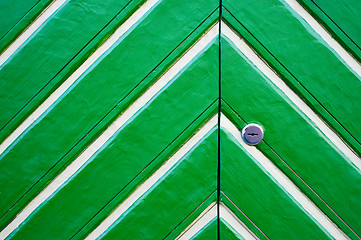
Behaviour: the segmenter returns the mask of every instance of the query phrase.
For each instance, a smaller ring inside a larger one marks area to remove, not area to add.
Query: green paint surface
[[[166,174],[161,180],[156,183],[152,190],[142,196],[136,204],[135,204],[110,227],[100,239],[163,239],[167,232],[173,228],[198,205],[204,200],[205,196],[209,196],[216,188],[217,148],[217,129],[208,135],[205,140],[201,141],[191,150],[170,170]],[[140,231],[138,223],[144,223]]]
[[[34,7],[39,1],[40,0],[16,0],[11,2],[11,4],[10,4],[6,1],[1,1],[0,4],[0,39],[2,39],[14,26],[18,22],[23,18],[26,13]]]
[[[222,204],[226,206],[235,216],[237,218],[255,235],[258,239],[265,240],[269,239],[255,223],[246,215],[245,214],[237,205],[235,205],[233,201],[221,190],[221,198]],[[228,230],[221,230],[221,232],[225,231],[225,234],[222,235],[228,235],[228,233],[231,235],[235,235],[239,237],[236,233],[234,233],[233,228],[228,228],[227,226]],[[232,231],[233,233],[232,233],[228,231]]]
[[[217,220],[218,219],[214,218],[191,238],[193,240],[216,240],[217,238]],[[244,240],[244,238],[238,233],[226,222],[222,219],[220,219],[220,239],[223,240]]]
[[[118,42],[115,47],[110,51],[77,81],[49,110],[41,119],[28,129],[26,133],[17,140],[0,158],[0,167],[7,173],[0,176],[0,189],[17,189],[7,193],[1,192],[0,205],[2,215],[10,207],[56,164],[61,160],[60,167],[66,164],[64,157],[70,151],[76,151],[72,154],[79,154],[103,129],[93,130],[98,124],[104,122],[104,117],[115,108],[120,105],[115,114],[120,114],[153,82],[157,79],[155,75],[141,83],[151,70],[189,34],[194,30],[200,20],[204,20],[211,12],[206,9],[192,8],[194,20],[187,25],[179,20],[188,16],[187,9],[195,5],[190,2],[171,1],[160,4],[125,38]],[[207,81],[217,75],[217,59],[213,58],[209,60],[215,67],[193,74],[198,79],[199,74]],[[216,90],[210,90],[209,95],[205,92],[196,97],[214,98],[207,102],[198,102],[204,104],[199,112],[192,112],[192,120],[216,99]],[[174,14],[168,10],[175,6],[180,6],[179,10],[183,10],[183,14],[179,15],[178,19],[174,19]],[[169,28],[161,24],[161,22],[166,22],[170,25],[177,26],[182,29],[169,32]],[[145,48],[138,54],[128,54],[126,49],[136,49]],[[81,142],[85,135],[91,138],[86,142]],[[108,125],[115,119],[109,119],[103,125]],[[180,51],[186,51],[187,45],[180,47]],[[132,93],[126,101],[121,101],[130,93]],[[209,88],[217,89],[216,83]],[[44,185],[40,184],[36,189],[41,189]],[[161,46],[164,51],[157,51]],[[147,47],[144,46],[144,41],[148,43]],[[141,82],[134,91],[132,90]],[[139,38],[143,35],[147,38]],[[175,110],[179,107],[175,104]],[[29,201],[25,201],[21,204],[25,204]],[[14,158],[19,160],[14,162]]]
[[[214,218],[199,231],[190,239],[194,240],[216,240],[217,238],[217,218]]]
[[[301,0],[300,3],[302,3],[316,19],[319,19],[330,32],[336,40],[337,40],[360,61],[361,59],[361,29],[359,24],[360,20],[361,2],[357,0],[342,1],[338,0],[332,0],[328,1],[322,0]]]
[[[221,239],[224,240],[245,240],[245,238],[240,235],[237,231],[233,229],[231,225],[224,220],[222,218],[220,221],[220,225]]]
[[[76,176],[71,178],[64,188],[38,210],[36,214],[23,225],[15,238],[31,237],[29,230],[38,236],[40,232],[44,233],[44,237],[51,235],[64,239],[72,236],[96,214],[125,187],[153,161],[162,150],[214,101],[213,97],[217,90],[217,79],[213,76],[217,74],[217,61],[218,45],[215,43],[207,49],[168,86],[163,89],[160,94],[149,103],[127,124],[100,149],[88,162]],[[137,179],[137,184],[141,183],[145,179]],[[64,213],[63,209],[72,209]],[[216,147],[208,150],[217,151]],[[159,165],[162,160],[156,160]],[[167,114],[167,121],[163,120]],[[215,157],[214,164],[218,164]],[[124,201],[124,197],[117,201]],[[47,226],[45,231],[44,226]]]
[[[314,3],[332,19],[354,42],[359,48],[361,45],[361,31],[360,22],[361,18],[360,14],[361,10],[361,2],[357,0],[344,1],[336,0],[327,1],[323,0],[314,0]]]
[[[96,36],[101,35],[102,39],[97,39],[97,41],[104,41],[107,33],[102,32],[112,19],[117,16],[128,3],[130,1],[116,1],[112,0],[100,1],[96,0],[86,1],[81,1],[69,0],[62,6],[16,51],[0,68],[0,110],[2,113],[0,116],[0,129],[2,129],[12,122],[19,122],[32,111],[61,83],[87,58],[94,49],[94,44],[92,41]],[[1,131],[1,139],[10,133],[16,125],[12,128]],[[57,77],[67,66],[68,71],[66,76]],[[125,16],[133,11],[133,9],[125,9],[129,12],[123,12]],[[74,60],[79,54],[81,58],[77,61]],[[88,45],[93,47],[93,49],[87,49]],[[117,20],[123,23],[124,19]]]
[[[195,220],[203,213],[212,205],[212,206],[216,203],[217,195],[217,191],[215,190],[212,195],[208,197],[205,201],[192,211],[192,213],[179,223],[179,225],[169,233],[165,239],[168,240],[175,239],[181,235],[190,225],[194,223]],[[217,233],[215,228],[218,226],[214,226],[214,220],[216,220],[217,219],[213,219],[202,230],[206,230],[207,233],[202,234],[198,234],[198,233],[193,236],[193,238],[195,238],[200,235],[205,236],[203,237],[208,237],[211,239],[215,239]],[[207,227],[212,225],[210,228]],[[207,230],[205,229],[209,229],[209,231]]]
[[[38,194],[169,69],[216,23],[222,8],[222,20],[246,41],[265,62],[346,142],[359,154],[361,153],[360,106],[361,79],[343,61],[283,0],[225,0],[222,7],[216,0],[160,0],[144,16],[107,51],[39,118],[0,156],[0,229],[4,229]],[[269,159],[322,211],[351,239],[361,239],[361,217],[361,172],[331,142],[300,109],[241,53],[224,35],[215,38],[176,76],[127,122],[62,186],[44,202],[10,235],[9,239],[83,239],[87,236],[193,136],[196,132],[220,110],[241,130],[248,123],[260,123],[265,129],[264,141],[256,147]],[[210,205],[218,200],[233,212],[234,216],[260,239],[328,239],[332,238],[228,132],[217,125],[116,221],[101,236],[106,239],[175,239]],[[30,37],[0,69],[0,143],[8,136],[122,24],[146,1],[142,0],[103,1],[68,0]],[[359,15],[361,4],[355,0],[344,2],[337,0],[300,0],[312,15],[357,59],[361,60]],[[0,52],[7,47],[49,4],[49,0],[30,1],[17,0],[0,2]],[[226,221],[215,218],[191,238],[199,239],[229,239],[244,239]]]
[[[270,56],[265,59],[272,65],[277,64],[274,69],[283,75],[287,76],[286,80],[296,92],[306,91],[307,101],[310,101],[316,109],[321,106],[329,112],[323,114],[325,118],[336,118],[338,123],[329,122],[334,126],[341,125],[351,134],[350,138],[354,138],[357,142],[357,148],[360,149],[361,136],[361,128],[357,125],[361,120],[361,114],[356,114],[361,109],[357,103],[361,102],[361,78],[349,68],[337,54],[333,52],[323,39],[300,17],[285,3],[279,0],[241,1],[226,0],[223,5],[269,52]],[[263,51],[260,47],[256,47],[256,51]]]
[[[265,130],[265,135],[264,139],[269,145],[288,165],[294,172],[291,176],[296,173],[300,177],[342,218],[356,231],[360,231],[359,218],[361,214],[361,207],[357,202],[361,195],[361,178],[360,171],[336,148],[332,146],[328,140],[298,108],[268,79],[245,58],[235,47],[226,40],[222,42],[222,96],[224,100],[245,122],[261,124]],[[331,218],[339,218],[334,214]],[[349,197],[344,198],[345,194]]]
[[[250,156],[230,133],[221,131],[221,157],[222,161],[221,172],[222,179],[221,186],[222,191],[260,228],[271,239],[332,239],[316,223],[311,216],[307,214],[283,188],[261,166],[257,161]]]
[[[1,1],[0,4],[0,52],[4,51],[7,46],[19,35],[26,29],[28,25],[32,23],[36,18],[51,2],[51,0],[13,0],[11,1]]]

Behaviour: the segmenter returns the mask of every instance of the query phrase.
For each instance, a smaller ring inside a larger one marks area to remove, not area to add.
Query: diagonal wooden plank
[[[0,53],[10,44],[12,40],[18,36],[31,22],[34,19],[51,3],[51,0],[29,0],[31,1],[23,0],[18,0],[10,2],[11,4],[3,0],[0,4],[0,40]]]
[[[350,68],[359,76],[357,77],[361,77],[361,67],[360,63],[355,60],[352,55],[351,55],[333,38],[331,34],[330,34],[324,29],[322,25],[317,22],[312,16],[312,15],[307,12],[296,0],[285,0],[285,1],[298,15],[302,17],[321,38],[331,47],[333,51],[337,53],[338,55],[346,64]]]
[[[243,240],[247,240],[247,238],[245,238],[236,231],[235,230],[232,226],[222,219],[221,218],[220,225],[221,239],[224,240],[236,240],[240,239]]]
[[[267,152],[270,146],[274,153],[273,161],[280,162],[284,165],[283,170],[288,169],[288,177],[295,181],[300,178],[302,183],[300,187],[309,197],[316,201],[318,206],[327,212],[328,216],[348,234],[355,235],[353,231],[359,220],[359,210],[355,201],[361,193],[354,183],[361,180],[359,169],[323,133],[317,126],[286,94],[284,90],[280,90],[267,76],[252,60],[248,53],[243,53],[232,43],[225,40],[222,44],[223,55],[222,60],[222,97],[229,106],[248,123],[257,122],[263,126],[267,131],[265,138],[266,144],[259,146],[263,151]],[[246,104],[240,104],[240,99],[247,99]],[[346,199],[342,198],[347,193],[350,197]]]
[[[188,142],[174,155],[164,164],[148,179],[139,188],[95,229],[86,239],[106,238],[122,238],[127,237],[147,239],[161,238],[171,227],[176,225],[182,218],[179,218],[185,213],[189,212],[197,206],[196,203],[203,198],[205,193],[211,194],[216,187],[216,171],[217,163],[216,159],[217,145],[217,130],[216,126],[217,118],[215,117],[210,121],[205,124],[214,128],[206,130],[201,129],[199,133],[204,132],[206,135],[198,142],[184,155],[180,155],[183,147],[188,148],[188,143],[193,143],[192,139]],[[135,199],[134,204],[129,205],[129,209],[125,209],[123,204],[127,205],[128,199],[132,198],[134,193],[140,199]],[[138,231],[138,227],[133,223],[148,222],[149,224],[145,225],[142,231]],[[149,189],[141,196],[137,193],[147,184]],[[153,180],[158,174],[163,174],[153,182]],[[153,183],[149,187],[148,181]],[[194,174],[197,169],[199,174]]]
[[[217,191],[215,188],[215,191],[209,196],[195,209],[186,217],[177,225],[177,227],[172,230],[163,240],[168,240],[175,239],[183,233],[195,220],[199,218],[200,215],[207,209],[209,209],[209,206],[216,202],[217,198]],[[212,223],[208,223],[207,225],[211,225],[209,224],[215,225],[215,228],[209,231],[208,232],[209,239],[215,239],[217,236],[217,225],[216,221],[212,220]]]
[[[16,130],[1,143],[0,148],[0,155],[22,134],[48,110],[54,103],[58,101],[61,96],[71,87],[78,78],[82,75],[104,54],[108,51],[110,51],[112,46],[122,37],[128,32],[130,28],[138,22],[158,1],[154,0],[153,1],[149,1],[145,4],[117,29],[112,36],[109,37],[106,42],[101,45],[70,77],[54,92],[24,121],[21,124]]]
[[[217,218],[217,204],[213,203],[200,214],[198,218],[193,221],[192,224],[187,227],[176,239],[182,240],[191,239],[201,239],[200,235],[208,228],[214,225],[214,223]],[[224,204],[220,204],[219,209],[221,221],[220,223],[225,222],[222,224],[226,224],[234,232],[235,236],[240,236],[236,239],[242,239],[253,240],[258,239]],[[225,239],[222,234],[220,239]]]
[[[338,134],[344,137],[344,141],[351,142],[353,147],[360,153],[360,145],[361,133],[356,125],[360,120],[360,116],[356,114],[360,100],[359,92],[361,88],[360,77],[320,36],[316,31],[285,2],[277,0],[262,2],[245,0],[241,5],[236,1],[226,0],[224,5],[235,18],[238,25],[236,30],[240,32],[248,32],[251,43],[259,54],[263,55],[266,60],[284,79],[290,86],[322,116],[332,128],[337,129]],[[228,16],[226,21],[233,21]]]
[[[91,19],[98,8],[108,9],[104,15],[109,16],[120,10],[112,20],[102,18],[93,30],[106,22],[105,26],[58,71],[48,68],[51,59],[60,66],[66,62],[54,60],[54,51],[34,62],[29,61],[29,54],[48,34],[56,31],[54,22],[63,20],[62,16],[81,17],[71,10],[75,1],[70,0],[44,12],[19,41],[15,41],[13,52],[0,70],[0,76],[18,78],[9,89],[18,91],[16,105],[3,104],[8,111],[0,119],[13,116],[0,131],[0,140],[15,126],[68,76],[68,80],[55,91],[9,140],[0,145],[0,181],[0,215],[0,226],[5,226],[23,207],[27,206],[0,234],[0,239],[49,238],[73,239],[118,238],[151,239],[174,238],[185,228],[180,238],[262,239],[277,238],[308,239],[357,239],[359,212],[357,201],[360,194],[359,183],[361,169],[359,132],[354,123],[360,119],[352,114],[357,107],[346,99],[357,100],[361,67],[323,27],[294,0],[243,1],[224,0],[225,6],[221,11],[222,1],[149,0],[117,30],[116,29],[144,0],[115,3],[124,6],[121,10],[106,1],[91,0],[84,9],[84,16]],[[265,140],[256,147],[245,145],[238,130],[247,122],[259,122],[266,130]],[[216,190],[218,201],[226,203],[205,210],[205,196],[214,196]],[[223,18],[222,11],[226,12],[224,20],[242,35],[246,32],[244,41],[224,23],[214,25],[216,17]],[[12,70],[23,62],[22,74],[28,74],[31,78],[12,76]],[[338,86],[340,78],[348,79],[340,94],[335,94],[333,84]],[[3,81],[4,102],[12,94],[5,88],[10,81]],[[39,79],[37,86],[26,87],[27,79]],[[83,61],[114,31],[113,35],[80,66]],[[324,90],[318,86],[330,82],[331,88]],[[218,107],[219,124],[215,115],[216,102]],[[84,27],[84,35],[95,33]],[[220,113],[221,109],[237,126]],[[351,85],[350,96],[343,94]],[[312,61],[314,68],[304,71]],[[49,71],[40,74],[39,66]],[[330,66],[320,63],[324,57]],[[67,30],[72,31],[75,25],[69,24]],[[343,101],[344,110],[336,103]],[[12,110],[21,107],[14,116]],[[341,198],[349,192],[350,198]],[[325,73],[326,83],[320,74]]]
[[[217,228],[218,230],[216,218],[212,221],[206,225],[206,227],[199,232],[194,236],[190,239],[195,240],[204,240],[217,239]],[[232,228],[229,224],[222,219],[221,219],[219,224],[220,226],[220,239],[225,240],[236,240],[240,239],[243,240],[248,238],[244,238]]]
[[[217,218],[217,206],[216,202],[212,202],[200,215],[176,238],[174,239],[179,240],[192,239],[196,235],[205,228],[207,228],[210,223],[214,222]]]
[[[141,199],[141,197],[155,186],[157,182],[161,180],[173,167],[177,166],[178,162],[191,151],[194,147],[198,145],[201,140],[207,136],[210,132],[214,131],[217,122],[217,118],[214,116],[211,120],[204,125],[190,140],[186,143],[168,160],[150,177],[143,183],[123,202],[89,235],[86,239],[96,239],[101,235],[125,213],[126,213],[131,206]]]
[[[67,0],[55,0],[39,15],[37,19],[26,28],[24,32],[20,34],[16,40],[3,52],[1,53],[0,58],[0,66],[2,66],[28,39],[40,28],[42,24],[50,18],[66,1]]]
[[[241,209],[221,190],[221,194],[222,204],[226,206],[245,226],[259,239],[265,240],[269,240],[270,238],[266,235],[262,231]],[[220,226],[220,230],[222,235],[235,235],[235,231],[231,231],[233,230],[229,228],[232,226],[227,227],[227,229],[222,229],[222,226]]]
[[[269,66],[247,45],[245,41],[238,36],[224,23],[222,26],[222,32],[242,53],[249,60],[276,86],[307,116],[321,131],[329,140],[336,147],[361,171],[361,161],[360,157],[353,152],[351,148],[340,139],[339,136],[320,119],[317,114],[313,112],[311,108],[310,109],[297,94],[293,92]]]
[[[61,234],[71,234],[88,221],[90,217],[89,213],[95,214],[121,190],[133,178],[135,174],[142,171],[162,149],[166,147],[173,138],[199,114],[199,110],[203,111],[205,106],[213,102],[216,91],[216,84],[208,85],[210,78],[205,75],[196,81],[194,73],[201,73],[212,69],[216,73],[217,60],[209,56],[216,55],[218,48],[217,44],[211,44],[214,37],[211,30],[196,44],[132,105],[97,139],[20,213],[14,221],[4,230],[4,234],[9,233],[23,221],[27,222],[21,228],[23,233],[28,228],[34,229],[38,227],[43,228],[41,222],[47,222],[48,226],[55,229]],[[54,220],[53,213],[69,207],[76,208],[68,214],[61,214],[57,215],[63,220]],[[164,113],[171,113],[167,109],[171,106],[176,106],[164,124]],[[193,97],[186,91],[179,91],[179,89],[193,89]],[[68,225],[68,221],[78,222],[80,224]],[[193,105],[192,111],[188,110],[189,103]],[[103,169],[112,169],[113,175]],[[73,216],[74,212],[78,212],[76,220]],[[109,181],[110,175],[116,183]],[[202,96],[198,92],[202,90]],[[92,186],[90,190],[88,183]],[[99,191],[104,193],[99,195]],[[167,97],[172,96],[171,100]]]
[[[324,26],[341,42],[343,46],[347,49],[360,61],[361,59],[361,30],[358,23],[358,14],[361,10],[361,5],[359,1],[353,0],[345,2],[337,0],[329,1],[327,2],[330,4],[326,4],[322,1],[306,0],[301,0],[300,3],[314,16],[321,21]]]
[[[234,237],[236,237],[239,239],[247,239],[254,240],[258,239],[252,231],[239,219],[237,217],[234,213],[223,204],[221,204],[220,207],[220,214],[221,222],[223,223],[223,227],[229,230],[233,233]],[[227,236],[223,231],[221,235],[223,240],[227,238],[224,236]]]
[[[190,26],[178,21],[170,14],[163,14],[169,7],[168,2],[160,5],[148,18],[158,20],[150,23],[143,21],[134,31],[117,44],[118,48],[113,49],[97,66],[92,68],[89,74],[83,76],[59,101],[46,112],[46,116],[42,116],[40,121],[33,126],[7,153],[2,155],[0,163],[3,169],[10,168],[6,175],[1,176],[9,188],[12,184],[16,184],[16,191],[12,191],[1,198],[0,203],[11,206],[26,194],[27,198],[19,204],[20,207],[12,212],[13,216],[30,202],[31,198],[49,182],[62,167],[68,164],[112,122],[144,91],[148,88],[167,67],[178,57],[212,24],[213,20],[202,25],[198,31],[193,32],[193,26],[197,27],[198,21],[192,21]],[[137,55],[133,54],[129,55],[124,49],[142,46],[144,42],[138,38],[143,35],[145,29],[153,30],[164,35],[147,35],[148,44],[155,47],[159,45],[163,46],[162,51],[154,51],[154,47],[149,47]],[[134,89],[154,68],[167,55],[191,32],[195,33],[179,49],[161,68],[140,84],[139,88]],[[184,27],[175,34],[168,32],[158,22],[167,21],[171,24],[179,24]],[[198,12],[193,16],[202,20],[207,17],[207,12]],[[115,108],[117,108],[104,123],[104,118]],[[182,4],[181,7],[187,9],[192,3]],[[133,92],[126,101],[122,101],[129,93]],[[60,168],[48,174],[54,167],[59,166]],[[18,161],[14,162],[12,154],[17,156]],[[4,207],[0,208],[5,212],[11,207]],[[179,4],[179,2],[172,1],[171,6]],[[87,141],[81,142],[84,137],[88,137]],[[73,151],[68,158],[66,157],[69,151]],[[98,129],[94,130],[97,125],[101,125]],[[26,193],[30,187],[32,192]],[[104,75],[104,71],[111,73]],[[163,40],[158,42],[160,36]],[[184,11],[183,18],[187,15]],[[24,164],[24,161],[31,164]],[[118,67],[123,64],[123,68]],[[42,183],[38,184],[39,179]]]
[[[210,222],[195,235],[190,239],[195,240],[216,240],[217,238],[217,230],[218,228],[217,219],[215,218]]]
[[[223,115],[221,116],[221,127],[227,131],[225,135],[229,134],[228,141],[232,141],[232,137],[236,140],[236,144],[241,149],[246,151],[248,156],[252,158],[259,167],[273,178],[276,184],[291,197],[291,201],[295,201],[296,205],[299,205],[301,210],[307,212],[307,214],[314,223],[313,232],[317,233],[315,226],[319,226],[322,231],[325,231],[326,235],[331,235],[334,239],[349,239],[324,213],[315,206],[313,202],[308,199],[287,176],[282,173],[275,165],[256,148],[248,145],[243,141],[238,129],[232,122]],[[235,154],[226,152],[233,148],[227,148],[226,137],[221,145],[224,146],[223,155],[225,159],[223,163],[224,168],[223,173],[230,176],[227,181],[224,181],[223,188],[233,188],[234,192],[234,184],[230,178],[235,177],[234,173],[230,170],[236,171],[239,170],[240,165],[236,163],[237,160],[231,155]],[[278,195],[275,191],[272,193],[268,192],[267,197],[271,196],[274,197]],[[300,236],[294,235],[301,239],[307,236],[305,231],[304,236]],[[250,163],[249,163],[247,169],[252,172]],[[261,177],[261,173],[258,173],[259,177],[257,181],[259,181]],[[237,191],[231,194],[237,195]],[[245,181],[246,176],[242,176]],[[258,186],[262,189],[265,187]],[[300,217],[300,213],[296,215]],[[288,231],[296,231],[294,229]],[[235,168],[236,164],[239,166]],[[240,164],[244,166],[246,164]],[[251,202],[251,199],[247,200]]]
[[[25,41],[7,49],[0,57],[5,61],[7,51],[13,50],[13,54],[2,65],[0,71],[0,78],[6,80],[1,83],[1,96],[0,101],[4,112],[0,117],[0,139],[3,140],[37,107],[77,68],[81,65],[108,36],[135,11],[144,0],[128,0],[120,2],[109,0],[102,2],[93,0],[80,2],[72,1],[55,1],[26,31],[34,31],[25,38],[21,36],[17,39]],[[48,15],[38,25],[37,23],[44,15]],[[24,88],[16,87],[20,85]]]

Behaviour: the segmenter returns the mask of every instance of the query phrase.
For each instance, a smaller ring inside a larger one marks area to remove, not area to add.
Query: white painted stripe
[[[200,231],[210,222],[217,217],[217,204],[213,203],[205,209],[176,239],[179,240],[186,240],[190,239],[196,235]],[[253,233],[252,231],[248,229],[244,223],[239,219],[237,217],[234,213],[223,204],[220,204],[219,209],[220,213],[220,217],[228,224],[233,228],[232,230],[239,234],[247,240],[254,240],[258,239]]]
[[[43,23],[56,11],[68,0],[55,0],[45,9],[43,11],[36,19],[33,23],[30,24],[17,38],[0,56],[0,66],[2,66],[14,53],[36,30],[40,28]]]
[[[149,0],[144,4],[128,19],[95,51],[70,77],[49,96],[28,118],[13,132],[1,143],[0,148],[0,155],[34,122],[54,103],[58,100],[59,97],[67,91],[70,87],[83,73],[115,43],[120,38],[139,20],[160,0]]]
[[[90,234],[86,239],[90,240],[98,238],[102,234],[123,214],[144,194],[176,164],[184,156],[209,132],[217,125],[218,120],[217,115],[215,115],[188,141],[169,159],[151,176],[143,183],[123,202]]]
[[[233,228],[233,229],[230,230],[234,230],[247,240],[254,240],[258,239],[255,235],[239,218],[229,209],[223,204],[221,204],[220,207],[220,218],[221,218]]]
[[[285,0],[286,3],[297,13],[302,17],[325,42],[336,52],[353,71],[359,76],[361,76],[361,65],[354,59],[352,55],[347,52],[333,37],[324,29],[322,25],[317,22],[296,0]]]
[[[233,136],[248,153],[273,177],[305,210],[328,232],[336,239],[349,239],[326,215],[322,211],[318,209],[316,205],[304,195],[292,181],[281,171],[265,156],[259,151],[256,147],[247,145],[242,139],[240,132],[234,124],[222,114],[221,117],[221,127],[226,130],[233,135]]]
[[[203,228],[210,222],[217,217],[217,206],[215,202],[209,205],[194,221],[175,239],[178,240],[188,240],[190,239],[198,233]]]
[[[139,111],[164,87],[195,57],[218,35],[218,24],[216,24],[197,42],[163,75],[121,115],[90,145],[59,175],[38,195],[25,207],[7,227],[0,232],[0,240],[7,236],[23,222],[26,218],[70,178],[74,174],[82,167],[91,156],[95,154],[97,150],[101,148],[105,143]],[[213,118],[210,124],[214,124],[214,120]]]
[[[326,140],[333,146],[337,148],[352,162],[351,165],[356,166],[357,171],[360,171],[361,167],[361,159],[338,137],[336,133],[325,124],[322,120],[298,95],[294,93],[270,67],[248,46],[245,41],[233,32],[226,24],[222,23],[222,32],[227,38],[231,40],[236,47],[261,71],[296,105],[317,127],[321,131],[320,133],[326,136]]]

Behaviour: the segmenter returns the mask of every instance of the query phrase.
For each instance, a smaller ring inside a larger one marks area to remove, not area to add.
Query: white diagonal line
[[[176,240],[186,240],[190,239],[196,235],[200,231],[210,222],[217,217],[217,207],[216,203],[212,203],[177,237]],[[233,228],[232,231],[235,231],[247,240],[254,240],[258,239],[246,226],[241,220],[237,218],[235,214],[223,204],[220,204],[219,209],[220,214],[220,218],[221,218]]]
[[[361,74],[361,67],[359,63],[330,35],[308,12],[295,0],[285,0],[285,1],[294,11],[300,15],[327,44],[341,57],[344,61],[360,78]]]
[[[217,207],[216,202],[212,203],[195,219],[179,236],[174,239],[179,240],[186,240],[190,239],[196,234],[204,227],[215,218],[217,217]]]
[[[217,124],[217,115],[215,115],[188,141],[169,159],[152,175],[143,183],[123,202],[85,239],[92,240],[98,238],[103,233],[123,214],[144,194],[160,179],[184,156],[199,142],[207,135]]]
[[[322,211],[318,209],[316,205],[304,195],[292,181],[281,171],[265,156],[256,147],[245,144],[238,129],[228,118],[221,114],[221,127],[226,130],[233,135],[233,136],[246,151],[276,180],[303,208],[306,211],[331,235],[336,239],[344,240],[348,238]]]
[[[218,24],[216,24],[204,35],[164,74],[142,95],[121,115],[90,145],[60,174],[39,194],[25,207],[7,227],[0,232],[0,240],[7,236],[15,229],[38,207],[69,179],[74,174],[83,166],[90,157],[94,154],[121,128],[138,112],[158,93],[184,68],[204,49],[205,49],[218,34]]]
[[[65,93],[76,80],[98,59],[109,49],[135,24],[160,0],[149,0],[145,3],[132,15],[102,44],[78,69],[63,83],[45,100],[42,104],[13,131],[0,145],[0,155],[34,122],[54,103],[56,102],[61,95]]]
[[[179,236],[174,239],[178,240],[186,240],[190,239],[195,235],[210,222],[215,218],[217,217],[217,205],[214,201],[214,203],[212,203],[185,229],[184,230]]]
[[[219,208],[220,214],[220,218],[221,218],[233,228],[233,229],[230,230],[234,230],[247,240],[254,240],[258,239],[255,235],[239,218],[229,209],[222,203],[221,205],[220,203],[220,210]]]
[[[357,171],[361,171],[361,160],[337,135],[333,130],[328,127],[316,113],[296,94],[284,83],[281,79],[246,43],[243,39],[242,39],[225,24],[222,21],[222,32],[227,38],[231,40],[236,47],[262,72],[296,105],[317,127],[326,137],[325,139],[333,146],[337,148],[352,162],[351,165],[357,167]]]
[[[27,27],[17,38],[0,56],[0,67],[6,62],[27,39],[40,27],[51,15],[59,9],[67,0],[55,0],[45,9],[43,11],[36,19],[36,20]]]

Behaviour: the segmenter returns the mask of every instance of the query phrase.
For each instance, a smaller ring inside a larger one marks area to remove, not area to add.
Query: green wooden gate
[[[302,239],[361,239],[361,47],[361,2],[333,0],[169,0],[15,0],[0,2],[0,183],[0,239]],[[249,123],[261,124],[265,132],[263,141],[256,146],[246,145],[240,131]]]

